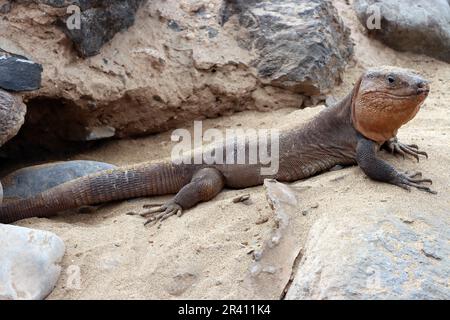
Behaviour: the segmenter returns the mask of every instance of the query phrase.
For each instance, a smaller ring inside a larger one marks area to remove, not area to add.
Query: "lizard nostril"
[[[423,94],[427,95],[429,92],[429,87],[428,82],[423,80],[420,80],[416,82],[417,90],[417,94]]]

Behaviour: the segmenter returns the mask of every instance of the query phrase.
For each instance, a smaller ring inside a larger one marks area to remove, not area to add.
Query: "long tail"
[[[73,180],[60,185],[27,199],[10,202],[0,205],[0,223],[10,223],[23,219],[34,217],[48,217],[54,215],[58,212],[84,205],[90,205],[117,200],[146,196],[170,194],[175,193],[190,181],[192,174],[188,167],[174,165],[170,163],[145,163],[136,165],[103,171]]]

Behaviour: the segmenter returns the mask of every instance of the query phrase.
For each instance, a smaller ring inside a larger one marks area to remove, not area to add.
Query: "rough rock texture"
[[[354,7],[363,26],[367,28],[367,24],[368,18],[374,14],[373,7],[377,7],[381,15],[380,28],[378,29],[368,30],[371,34],[393,48],[402,51],[409,51],[426,54],[450,63],[450,2],[446,0],[407,0],[392,1],[388,0],[354,0]]]
[[[40,88],[41,84],[41,74],[43,69],[41,65],[30,60],[23,56],[12,54],[3,50],[0,47],[0,74],[2,75],[0,78],[0,87],[6,90],[15,91],[35,90]]]
[[[35,230],[11,225],[0,225],[0,300],[25,299],[44,299],[53,289],[59,277],[61,270],[60,263],[64,255],[65,249],[63,241],[54,234],[46,231]]]
[[[1,89],[0,90],[0,146],[15,136],[23,124],[25,116],[26,110],[27,109],[25,105],[22,101],[21,97],[13,95]]]
[[[39,2],[48,3],[51,5],[59,7],[67,5],[68,3],[77,5],[81,8],[80,25],[81,29],[67,27],[67,19],[61,21],[60,25],[68,36],[73,42],[76,49],[82,57],[87,57],[95,55],[99,53],[102,46],[113,38],[116,33],[127,29],[134,24],[135,19],[135,15],[139,7],[145,0],[131,0],[125,1],[121,0],[105,1],[88,1],[84,0],[80,1],[50,1],[47,0]]]
[[[11,11],[0,20],[0,42],[5,50],[32,57],[44,67],[42,87],[38,92],[27,93],[24,97],[29,108],[25,125],[19,136],[11,144],[18,148],[23,142],[20,152],[37,151],[31,148],[45,143],[55,146],[55,141],[82,141],[115,137],[120,138],[154,133],[182,126],[193,119],[210,118],[242,110],[271,110],[283,107],[300,107],[308,101],[290,81],[300,79],[303,69],[315,75],[312,82],[315,86],[314,94],[331,88],[348,57],[348,36],[329,3],[320,5],[315,2],[310,11],[304,1],[298,7],[293,7],[293,1],[284,1],[293,11],[302,13],[301,17],[294,14],[280,21],[275,16],[284,12],[281,2],[265,8],[271,15],[260,29],[248,36],[238,20],[241,14],[232,14],[224,25],[220,23],[224,5],[222,0],[149,1],[137,11],[135,24],[125,32],[120,32],[101,48],[100,54],[87,59],[78,58],[65,34],[54,23],[66,16],[65,8],[57,8],[37,2],[13,3]],[[247,38],[249,43],[263,42],[274,55],[279,54],[278,72],[263,77],[254,64],[262,71],[270,61],[261,59],[266,53],[262,43],[257,52],[242,47],[242,40]],[[305,41],[295,45],[296,35],[310,24],[320,28],[320,34],[308,28],[309,35],[319,37],[315,43]],[[276,39],[269,39],[270,24],[277,28]],[[282,40],[285,46],[275,49],[273,42]],[[291,58],[295,65],[290,68],[285,62]],[[305,53],[302,45],[311,45]],[[288,56],[284,55],[288,49],[294,51]],[[321,40],[324,44],[323,51],[318,44]],[[298,56],[303,58],[300,69]],[[283,41],[284,28],[287,36]],[[6,154],[8,149],[1,149]]]
[[[300,255],[301,247],[301,240],[304,236],[304,231],[308,222],[307,217],[297,217],[297,211],[298,201],[296,192],[287,185],[280,183],[275,180],[265,179],[264,186],[267,200],[273,212],[269,220],[273,220],[273,226],[271,230],[267,230],[265,238],[262,242],[260,247],[251,252],[254,260],[250,267],[248,278],[257,292],[260,298],[265,298],[269,299],[274,297],[281,298],[285,294],[285,289],[290,282],[292,274],[292,269]],[[261,222],[265,221],[261,218]]]
[[[341,80],[341,74],[347,62],[353,51],[353,45],[349,36],[349,29],[345,26],[331,2],[320,0],[309,1],[287,0],[250,0],[228,0],[222,10],[222,23],[228,21],[230,15],[238,13],[240,23],[246,30],[249,36],[240,38],[241,43],[250,50],[256,50],[258,57],[251,63],[256,67],[258,74],[265,82],[309,95],[317,95],[325,92]]]
[[[438,211],[431,216],[417,209],[400,216],[387,206],[380,203],[377,208],[358,208],[342,214],[338,217],[333,213],[324,214],[315,223],[309,233],[304,252],[292,285],[286,296],[287,299],[440,299],[450,299],[449,277],[450,271],[450,230],[444,227],[448,221],[448,212]]]
[[[11,9],[11,1],[9,0],[0,0],[0,14],[4,14],[8,13]]]
[[[115,168],[116,166],[102,162],[77,160],[79,161],[74,161],[58,162],[28,167],[20,169],[9,174],[0,180],[3,185],[3,201],[13,200],[27,198],[63,183],[98,171]]]

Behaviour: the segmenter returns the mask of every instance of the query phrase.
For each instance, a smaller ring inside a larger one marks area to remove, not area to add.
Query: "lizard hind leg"
[[[149,217],[144,225],[150,224],[153,225],[166,219],[174,215],[181,216],[184,210],[188,209],[196,205],[197,203],[207,201],[215,197],[223,188],[225,183],[225,179],[220,171],[214,168],[203,168],[196,172],[193,176],[190,182],[178,191],[174,198],[163,204],[150,204],[144,205],[145,211],[139,214],[140,216]],[[132,215],[136,213],[128,213]]]

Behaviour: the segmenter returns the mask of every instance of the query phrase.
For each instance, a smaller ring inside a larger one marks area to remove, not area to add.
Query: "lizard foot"
[[[422,179],[422,174],[423,173],[414,171],[412,172],[399,173],[399,174],[393,183],[394,184],[406,190],[410,191],[412,186],[413,187],[433,194],[437,194],[437,192],[433,190],[431,190],[428,186],[424,186],[423,183],[427,183],[432,184],[432,180],[430,179]]]
[[[126,213],[129,215],[138,215],[142,217],[146,217],[151,216],[144,224],[144,226],[149,224],[153,225],[166,219],[176,214],[176,215],[180,217],[182,215],[183,211],[181,206],[173,202],[169,202],[165,204],[148,204],[143,206],[144,209],[148,209],[143,212],[138,214],[139,213],[132,212]]]
[[[419,163],[419,155],[422,155],[428,158],[428,154],[424,151],[420,151],[417,145],[413,144],[408,145],[403,143],[399,142],[397,138],[396,137],[387,141],[382,145],[382,149],[386,149],[389,152],[394,155],[400,155],[405,159],[406,155],[410,155],[413,156]]]

